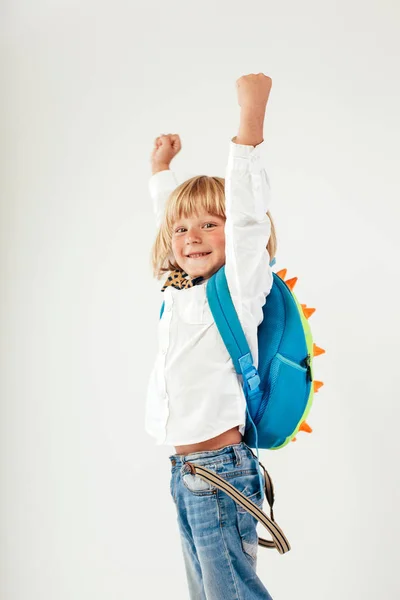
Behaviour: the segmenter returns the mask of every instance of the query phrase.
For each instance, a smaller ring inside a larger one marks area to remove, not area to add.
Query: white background
[[[3,600],[126,600],[136,598],[185,600],[188,595],[174,507],[169,492],[171,446],[158,447],[144,431],[144,397],[157,346],[156,333],[163,283],[152,278],[149,256],[155,229],[148,189],[152,143],[160,133],[180,133],[183,147],[173,166],[180,180],[195,174],[224,175],[230,139],[238,132],[239,116],[235,83],[242,74],[263,72],[274,80],[264,125],[273,208],[279,243],[276,270],[287,267],[289,277],[300,277],[295,290],[299,301],[317,309],[310,321],[316,343],[328,352],[315,360],[315,376],[326,384],[316,395],[308,422],[315,430],[279,452],[261,451],[261,459],[272,476],[276,491],[275,516],[293,547],[286,556],[260,547],[257,571],[275,600],[399,599],[398,553],[400,488],[399,481],[399,216],[399,7],[394,0],[319,2],[163,2],[159,3],[8,0],[1,8],[1,252],[0,595]]]

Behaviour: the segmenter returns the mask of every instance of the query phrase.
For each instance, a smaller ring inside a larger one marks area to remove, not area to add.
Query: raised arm
[[[173,158],[178,154],[181,149],[181,141],[179,135],[175,134],[169,134],[157,137],[154,142],[154,147],[151,156],[151,167],[152,175],[149,181],[149,189],[150,195],[153,201],[153,208],[156,220],[156,228],[160,226],[164,211],[166,201],[169,195],[179,184],[175,175],[170,169],[170,164]]]
[[[238,133],[231,141],[228,161],[225,177],[226,214],[227,218],[225,226],[225,244],[226,256],[225,273],[234,304],[243,325],[247,321],[245,313],[251,312],[260,324],[263,315],[262,307],[273,283],[273,274],[269,264],[271,259],[266,248],[271,232],[271,223],[267,213],[271,201],[269,181],[264,166],[263,154],[265,147],[263,129],[266,107],[272,82],[270,78],[260,73],[243,76],[237,82],[237,90],[240,109],[240,123]]]

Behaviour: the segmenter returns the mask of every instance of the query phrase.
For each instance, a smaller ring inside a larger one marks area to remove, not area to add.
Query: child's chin
[[[193,279],[198,277],[209,278],[219,270],[222,265],[216,265],[212,266],[208,266],[208,268],[187,271],[190,277]]]
[[[197,270],[189,272],[189,275],[192,279],[200,277],[207,277],[208,275],[209,270],[204,270]]]

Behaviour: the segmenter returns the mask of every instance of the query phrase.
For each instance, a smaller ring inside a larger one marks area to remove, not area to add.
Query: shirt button
[[[167,354],[167,348],[162,348],[162,354],[165,355]]]
[[[166,307],[166,311],[169,312],[170,312],[172,307],[170,306],[172,305],[169,305]]]

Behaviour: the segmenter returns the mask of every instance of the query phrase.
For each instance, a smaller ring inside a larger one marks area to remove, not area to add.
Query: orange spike
[[[294,442],[298,439],[295,437],[290,441]]]
[[[322,354],[326,352],[325,351],[324,349],[319,347],[314,343],[313,346],[313,356],[317,356]]]
[[[314,313],[316,309],[314,308],[304,308],[303,311],[304,315],[307,319]]]
[[[291,291],[293,291],[293,289],[298,279],[299,278],[295,277],[290,279],[285,281],[285,282]]]
[[[279,271],[275,274],[278,276],[279,276],[283,281],[286,276],[287,270],[287,269],[283,269]]]
[[[302,309],[304,310],[305,309],[307,305],[305,304],[301,304]]]
[[[314,388],[314,392],[318,392],[319,388],[323,386],[324,384],[323,382],[314,380],[313,384]]]
[[[312,433],[312,428],[305,422],[307,421],[303,421],[300,426],[299,431],[303,431],[308,433]]]

